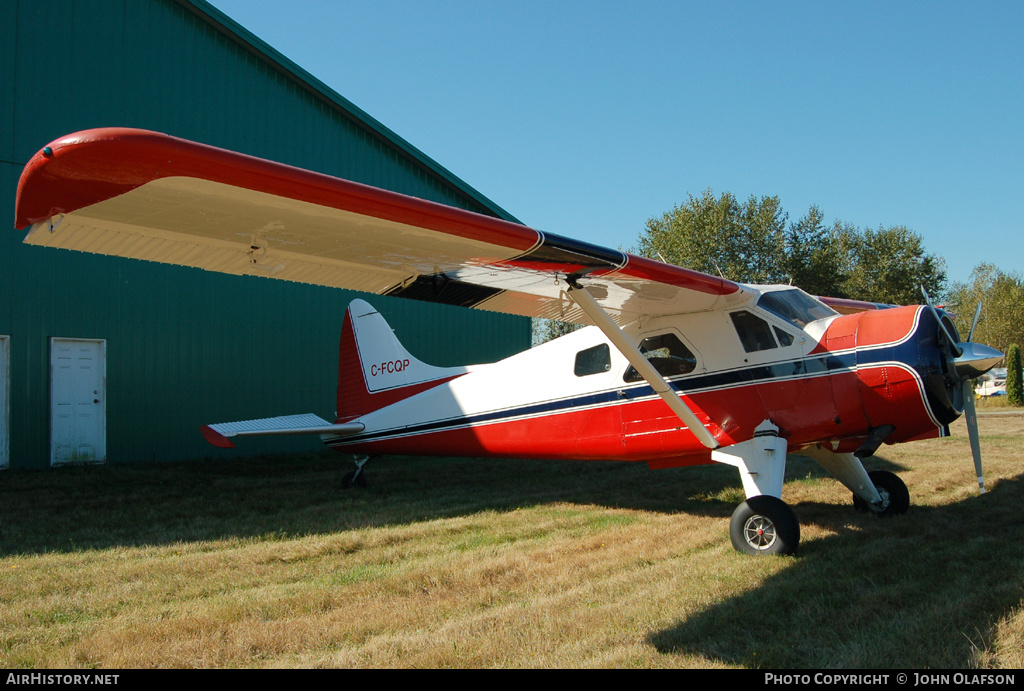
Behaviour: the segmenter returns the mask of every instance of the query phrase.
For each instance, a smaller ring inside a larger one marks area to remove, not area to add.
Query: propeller
[[[983,473],[975,403],[973,385],[969,380],[965,380],[963,384],[964,390],[964,408],[969,440],[980,493],[986,493]]]
[[[974,317],[971,328],[968,335],[967,341],[970,342],[973,340],[973,335],[978,323],[980,317],[982,306],[981,300],[979,301]]]
[[[931,301],[930,298],[923,285],[920,288],[927,305],[938,323],[940,328],[947,338],[952,352],[959,358],[962,354],[962,350],[958,342],[949,331]]]
[[[952,357],[951,366],[952,373],[959,381],[973,460],[979,486],[980,493],[984,494],[985,490],[974,394],[973,380],[983,374],[996,365],[1003,356],[1001,352],[988,346],[971,342],[980,317],[982,305],[979,301],[967,340],[959,343],[952,335],[922,286],[921,291],[928,307],[937,321],[941,331],[947,339]]]

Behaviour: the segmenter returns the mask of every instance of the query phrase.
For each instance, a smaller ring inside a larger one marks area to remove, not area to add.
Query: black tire
[[[904,514],[908,511],[910,503],[908,488],[902,480],[892,472],[881,470],[877,470],[868,472],[868,475],[882,499],[881,510],[876,510],[869,506],[867,502],[854,494],[853,503],[856,509],[863,512],[871,512],[884,517]]]
[[[341,483],[342,489],[365,488],[367,484],[365,473],[358,471],[350,471],[343,476]]]
[[[730,536],[734,549],[742,553],[752,555],[783,555],[794,554],[798,549],[800,534],[799,522],[791,507],[780,499],[767,495],[761,495],[750,498],[738,506],[732,517],[730,527]]]

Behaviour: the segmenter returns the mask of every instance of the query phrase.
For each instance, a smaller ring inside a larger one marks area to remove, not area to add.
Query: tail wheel
[[[341,483],[342,489],[367,488],[367,482],[365,474],[360,469],[355,471],[350,471],[343,476]]]
[[[799,522],[790,506],[780,499],[767,495],[761,495],[750,498],[738,506],[731,519],[730,536],[734,549],[742,553],[753,555],[783,555],[796,553],[798,547],[800,534]]]
[[[360,455],[353,458],[356,468],[355,470],[347,473],[343,476],[341,485],[343,489],[364,488],[368,485],[363,469],[370,459],[370,457],[365,455]]]
[[[881,516],[887,516],[900,515],[906,513],[910,504],[908,488],[902,480],[892,472],[881,470],[875,470],[868,473],[869,478],[873,483],[881,498],[881,504],[877,507],[873,507],[855,494],[853,500],[854,507],[858,510],[863,512],[872,511]]]

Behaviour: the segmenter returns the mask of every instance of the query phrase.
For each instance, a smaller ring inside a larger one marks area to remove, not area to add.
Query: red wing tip
[[[221,448],[235,448],[235,445],[227,438],[214,430],[208,425],[201,426],[201,432],[206,441],[212,445]]]

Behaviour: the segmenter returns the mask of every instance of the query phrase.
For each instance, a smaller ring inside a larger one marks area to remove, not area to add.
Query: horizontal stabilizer
[[[350,423],[332,424],[314,414],[294,415],[214,424],[201,427],[204,438],[212,445],[223,448],[235,448],[229,437],[244,436],[299,434],[323,434],[348,435],[360,432],[365,428],[362,423]]]

